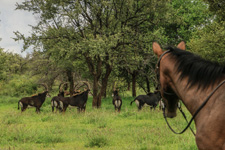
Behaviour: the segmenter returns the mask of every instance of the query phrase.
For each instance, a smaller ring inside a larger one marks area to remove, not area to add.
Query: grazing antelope
[[[72,97],[61,97],[59,101],[59,106],[60,104],[59,108],[64,112],[65,112],[68,106],[73,106],[77,107],[79,113],[80,112],[82,111],[85,112],[87,100],[88,100],[88,94],[90,90],[90,84],[88,82],[84,81],[83,80],[84,85],[88,86],[86,87],[88,88],[84,91],[80,93],[72,95]]]
[[[56,111],[59,110],[59,101],[61,97],[64,97],[64,90],[62,88],[65,83],[61,83],[59,86],[59,91],[58,95],[52,98],[51,103],[52,108],[52,112],[54,112],[54,107],[56,107]]]
[[[20,106],[21,108],[21,112],[25,111],[28,106],[35,107],[36,107],[36,112],[39,113],[40,111],[40,109],[46,98],[46,96],[47,96],[51,97],[50,96],[48,92],[48,89],[46,84],[39,84],[45,87],[45,91],[43,93],[39,93],[36,95],[29,97],[25,97],[23,98],[18,101],[18,111]]]
[[[134,101],[135,101],[136,104],[138,108],[138,110],[141,110],[144,105],[145,104],[149,105],[151,109],[154,108],[154,111],[159,102],[161,98],[160,92],[158,91],[153,92],[155,93],[149,93],[146,95],[140,95],[136,97],[133,101],[132,100],[130,104],[131,106]]]
[[[113,101],[112,102],[115,108],[115,111],[116,109],[119,113],[120,112],[122,104],[122,100],[120,96],[119,95],[118,90],[114,90],[113,93]]]

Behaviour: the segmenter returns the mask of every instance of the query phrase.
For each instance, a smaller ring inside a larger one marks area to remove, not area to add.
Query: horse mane
[[[224,75],[225,75],[225,66],[220,65],[216,62],[209,61],[204,59],[199,56],[187,51],[172,47],[168,47],[167,49],[171,51],[170,53],[176,60],[177,68],[176,73],[181,73],[179,79],[181,80],[186,77],[188,77],[187,87],[190,88],[195,85],[197,85],[199,90],[199,88],[204,89],[210,86],[219,82],[218,79]]]

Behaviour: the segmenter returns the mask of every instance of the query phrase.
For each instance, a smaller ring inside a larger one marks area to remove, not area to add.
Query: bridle
[[[179,109],[183,116],[187,122],[188,123],[186,127],[180,132],[178,132],[174,131],[170,125],[167,120],[167,118],[165,114],[165,107],[164,103],[162,108],[163,110],[163,115],[166,122],[168,126],[171,130],[173,133],[177,134],[181,134],[183,133],[190,127],[191,130],[194,136],[195,136],[195,134],[191,128],[190,126],[192,122],[197,115],[200,111],[206,104],[214,93],[216,92],[218,88],[222,86],[225,82],[225,80],[224,80],[218,84],[218,85],[209,95],[196,111],[193,115],[190,121],[188,122],[185,115],[180,106],[178,106]],[[171,51],[169,50],[166,51],[159,57],[156,68],[156,72],[158,83],[158,87],[161,88],[160,85],[160,79],[159,81],[160,76],[159,72],[160,62],[163,56]],[[167,93],[164,91],[162,92],[165,93],[168,95],[172,94],[171,93]]]
[[[158,88],[160,88],[160,75],[159,71],[160,63],[161,60],[164,55],[170,52],[170,50],[165,51],[163,54],[162,53],[158,60],[156,66],[156,71],[155,69],[158,84]],[[164,94],[169,95],[175,95],[175,93],[169,93],[165,91],[163,91]]]
[[[157,60],[156,71],[158,71],[157,73],[159,73],[160,62],[163,56],[171,51],[169,50],[166,51],[163,54],[161,54],[161,56],[159,57],[158,61]],[[157,78],[158,79],[158,78]],[[158,81],[159,81],[159,80]]]

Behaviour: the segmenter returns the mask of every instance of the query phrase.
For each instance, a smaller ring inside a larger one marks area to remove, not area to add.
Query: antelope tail
[[[20,100],[18,103],[18,109],[19,111],[19,106]]]
[[[134,101],[131,101],[130,105],[132,105],[132,103],[136,100],[132,100]]]
[[[54,101],[55,100],[51,101],[52,111],[53,113],[54,111],[54,106],[55,108]]]

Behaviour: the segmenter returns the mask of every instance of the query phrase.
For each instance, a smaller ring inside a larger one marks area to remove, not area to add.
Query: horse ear
[[[178,44],[177,48],[181,49],[182,50],[186,50],[186,45],[184,41],[182,41]]]
[[[153,42],[153,52],[159,57],[162,55],[163,51],[160,46],[157,42]]]

